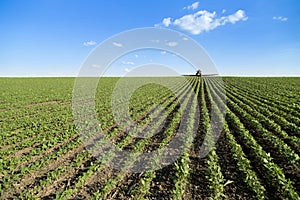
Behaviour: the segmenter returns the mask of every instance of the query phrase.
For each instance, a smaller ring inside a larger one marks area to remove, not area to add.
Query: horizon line
[[[213,75],[202,75],[207,77],[209,76],[226,77],[300,77],[300,75],[231,75],[226,75],[217,74]],[[0,78],[79,78],[80,76],[63,75],[59,76],[49,76],[45,75],[47,76],[0,76]],[[109,77],[114,77],[118,78],[123,77],[125,76],[116,75],[113,75],[109,76],[104,76],[94,77],[92,78]],[[138,77],[179,77],[177,76],[135,76]],[[179,75],[182,76],[193,76],[193,74],[182,74],[184,75]],[[92,77],[91,75],[90,77]],[[132,77],[134,77],[133,75]]]

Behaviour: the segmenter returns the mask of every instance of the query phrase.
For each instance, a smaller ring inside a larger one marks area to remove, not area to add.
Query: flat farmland
[[[147,126],[151,123],[151,132],[158,132],[151,137],[137,138],[131,133],[135,131],[134,126],[120,127],[114,118],[113,110],[119,108],[111,106],[112,95],[119,78],[101,78],[95,95],[95,108],[98,125],[106,138],[116,145],[119,150],[125,149],[132,153],[132,161],[130,166],[142,161],[135,155],[155,151],[159,152],[176,136],[182,117],[187,125],[184,130],[185,144],[182,155],[171,164],[159,169],[135,173],[112,168],[108,164],[112,158],[101,157],[95,158],[82,141],[79,131],[75,125],[72,109],[73,89],[75,78],[0,78],[0,199],[300,199],[300,78],[273,78],[219,77],[185,77],[184,85],[178,82],[180,77],[154,78],[173,86],[171,90],[159,84],[146,84],[135,91],[130,98],[129,111],[131,119],[143,130],[147,130]],[[205,141],[215,143],[207,155],[202,158],[198,156]],[[214,137],[214,126],[222,126],[219,137]],[[94,146],[103,145],[100,140],[94,139]],[[194,119],[199,109],[199,121]],[[122,99],[118,99],[120,106],[124,103]],[[195,132],[195,137],[190,137],[190,132]],[[135,78],[142,81],[150,78]],[[182,110],[189,111],[184,116]],[[157,108],[152,105],[162,105]],[[162,112],[166,117],[162,118]]]

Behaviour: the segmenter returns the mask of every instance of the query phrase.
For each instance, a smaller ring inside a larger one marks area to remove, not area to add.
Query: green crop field
[[[109,158],[95,158],[82,142],[79,132],[74,123],[72,104],[74,78],[0,78],[0,86],[0,199],[300,199],[300,78],[254,78],[224,77],[226,96],[222,90],[223,86],[219,79],[212,77],[186,77],[185,84],[176,84],[179,78],[160,78],[172,85],[179,95],[175,96],[171,90],[158,84],[148,84],[137,89],[131,97],[129,107],[131,118],[141,127],[146,128],[153,118],[159,123],[162,111],[158,109],[153,111],[153,105],[159,104],[163,106],[167,119],[162,130],[152,137],[139,139],[128,133],[135,127],[129,125],[125,130],[116,124],[113,114],[111,104],[111,95],[119,78],[101,78],[97,90],[95,101],[98,122],[106,137],[120,149],[129,149],[132,155],[133,162],[138,162],[136,154],[157,150],[158,152],[171,141],[179,126],[182,117],[181,109],[189,109],[186,132],[192,131],[195,124],[195,114],[198,103],[200,112],[200,118],[195,138],[187,137],[185,142],[191,146],[184,149],[182,156],[173,163],[161,169],[137,173],[116,170],[108,166]],[[223,123],[221,134],[209,154],[202,159],[198,155],[205,136],[209,136],[211,143],[213,126],[219,123]],[[214,123],[210,123],[212,114],[216,115]],[[160,128],[158,124],[152,127],[154,132]],[[94,144],[101,145],[101,141]],[[123,103],[121,98],[118,103]]]

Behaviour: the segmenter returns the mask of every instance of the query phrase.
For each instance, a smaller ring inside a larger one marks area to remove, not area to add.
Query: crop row
[[[240,139],[241,139],[243,144],[247,146],[251,152],[250,152],[254,162],[258,164],[264,171],[265,177],[273,187],[277,189],[279,195],[283,198],[298,199],[299,197],[292,184],[290,180],[286,178],[281,168],[273,162],[271,156],[265,152],[246,128],[234,112],[232,112],[225,104],[227,111],[226,120],[228,123],[230,128],[234,130],[234,134],[237,134]],[[220,104],[225,103],[212,91],[212,93]],[[241,112],[241,109],[237,107],[236,110]],[[214,86],[213,89],[217,89]]]

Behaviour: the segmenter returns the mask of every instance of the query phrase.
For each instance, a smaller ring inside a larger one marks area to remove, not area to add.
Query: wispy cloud
[[[159,43],[160,42],[157,38],[156,40],[149,40],[154,43]]]
[[[176,42],[167,42],[166,45],[172,47],[177,46],[179,44]]]
[[[134,65],[135,63],[131,61],[122,61],[122,64],[125,65]]]
[[[162,55],[164,55],[168,52],[164,51],[161,51],[160,54]]]
[[[183,8],[185,10],[194,10],[198,8],[199,6],[199,2],[194,2],[194,3]]]
[[[162,22],[163,25],[167,27],[171,24],[171,18],[170,17],[168,18],[164,18]]]
[[[113,42],[112,44],[117,47],[123,47],[123,44],[117,42]]]
[[[87,41],[82,44],[85,46],[93,46],[97,44],[95,41]]]
[[[91,66],[95,68],[100,68],[100,65],[96,64],[92,64]]]
[[[286,17],[279,16],[275,16],[274,15],[273,20],[284,21],[282,22],[288,21],[288,18]]]
[[[126,68],[123,70],[126,72],[130,72],[130,69]]]
[[[230,15],[224,16],[218,18],[216,12],[210,12],[206,10],[200,10],[195,13],[182,16],[183,17],[173,20],[173,22],[170,18],[166,18],[162,21],[164,22],[165,19],[170,19],[168,26],[172,25],[181,28],[181,29],[189,32],[192,34],[197,35],[205,31],[207,32],[211,30],[215,29],[220,26],[230,23],[230,24],[234,24],[239,21],[246,21],[248,18],[244,10],[239,10],[234,13]],[[161,24],[163,24],[166,26],[164,23]]]

